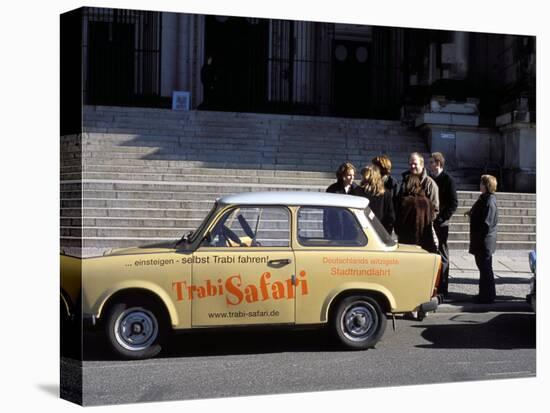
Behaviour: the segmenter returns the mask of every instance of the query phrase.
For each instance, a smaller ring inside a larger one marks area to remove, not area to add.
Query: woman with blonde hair
[[[490,175],[482,175],[480,182],[480,196],[469,211],[464,214],[470,217],[470,240],[469,253],[474,255],[476,264],[480,273],[479,286],[479,294],[473,299],[479,303],[491,303],[495,300],[496,294],[494,275],[492,267],[492,256],[496,249],[496,244],[498,217],[498,211],[495,194],[497,187],[497,181],[495,177]]]
[[[371,163],[379,168],[383,183],[386,190],[391,192],[391,195],[395,210],[397,204],[399,184],[397,180],[391,175],[392,168],[392,164],[390,158],[385,154],[374,157],[371,162]]]
[[[389,234],[392,234],[395,217],[391,192],[385,189],[379,169],[375,165],[370,165],[363,168],[361,171],[362,180],[360,185],[355,189],[354,194],[356,195],[365,197],[369,199],[369,207],[380,221]]]

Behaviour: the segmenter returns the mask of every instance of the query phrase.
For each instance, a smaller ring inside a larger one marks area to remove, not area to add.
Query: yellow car
[[[102,257],[82,259],[61,255],[62,308],[68,316],[81,311],[84,320],[103,327],[111,347],[120,357],[138,359],[156,356],[169,332],[216,327],[270,325],[298,326],[329,325],[339,343],[350,349],[365,349],[374,346],[384,333],[388,314],[418,312],[420,317],[437,308],[436,298],[440,267],[440,255],[427,253],[418,246],[396,244],[371,211],[366,197],[310,192],[252,192],[221,197],[215,204],[197,230],[171,243],[107,251]]]

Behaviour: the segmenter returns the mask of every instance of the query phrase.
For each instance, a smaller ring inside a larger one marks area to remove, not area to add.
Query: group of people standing
[[[360,171],[361,181],[359,185],[354,183],[356,169],[352,163],[346,161],[336,170],[337,181],[327,188],[326,192],[363,196],[369,199],[369,206],[390,235],[395,232],[399,243],[415,244],[432,253],[440,253],[442,260],[442,269],[439,290],[442,299],[448,298],[449,268],[449,251],[448,247],[449,223],[458,206],[456,185],[452,177],[444,170],[446,160],[441,152],[434,152],[429,157],[429,173],[424,165],[424,157],[417,151],[409,156],[409,170],[403,172],[400,183],[391,175],[392,163],[388,156],[384,155],[377,156]],[[497,184],[496,178],[490,175],[482,175],[480,185],[480,196],[471,209],[466,213],[470,218],[470,245],[469,252],[475,256],[476,264],[480,272],[479,294],[474,300],[481,303],[489,303],[494,301],[496,295],[492,262],[492,256],[496,248],[496,237],[498,214],[495,195]]]

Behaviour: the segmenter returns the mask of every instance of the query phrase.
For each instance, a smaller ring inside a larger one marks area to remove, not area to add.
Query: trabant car
[[[218,327],[277,325],[294,327],[315,325],[328,326],[339,343],[349,349],[373,348],[383,335],[389,314],[416,312],[420,317],[437,308],[437,286],[441,264],[440,255],[429,253],[415,245],[398,245],[385,230],[369,207],[367,198],[347,195],[297,191],[293,192],[252,192],[219,197],[199,228],[170,243],[107,251],[102,257],[80,259],[61,255],[62,306],[68,314],[75,313],[73,302],[84,319],[104,328],[109,345],[119,357],[135,359],[157,356],[169,332]]]

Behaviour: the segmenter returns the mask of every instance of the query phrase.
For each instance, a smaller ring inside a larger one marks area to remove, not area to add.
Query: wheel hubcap
[[[158,335],[158,322],[156,318],[151,312],[144,309],[131,308],[123,312],[117,319],[115,323],[115,336],[118,343],[123,347],[132,351],[137,351],[145,349],[151,345],[156,339]]]
[[[366,339],[376,331],[379,322],[376,312],[370,304],[364,302],[351,304],[343,313],[341,321],[341,325],[343,333],[349,340],[356,341],[361,341]]]

